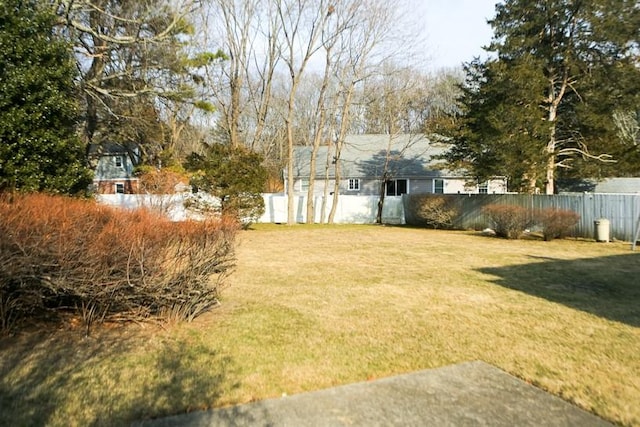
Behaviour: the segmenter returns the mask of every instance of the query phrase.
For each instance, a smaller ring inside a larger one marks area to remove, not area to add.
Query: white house
[[[314,195],[323,195],[326,185],[330,186],[328,191],[333,192],[336,176],[336,165],[339,172],[339,193],[343,195],[379,195],[383,179],[387,196],[398,196],[404,194],[424,194],[429,193],[452,194],[501,194],[507,191],[506,177],[496,177],[484,182],[476,182],[462,170],[451,170],[437,157],[446,151],[446,145],[432,142],[423,135],[380,135],[351,135],[346,137],[340,156],[335,155],[335,144],[321,146],[317,154]],[[301,195],[307,193],[309,187],[311,147],[294,147],[294,192]],[[285,169],[284,174],[286,187],[287,178]]]

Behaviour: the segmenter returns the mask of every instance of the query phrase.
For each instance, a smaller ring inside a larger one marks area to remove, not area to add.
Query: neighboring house
[[[559,193],[594,193],[617,194],[640,194],[640,177],[630,177],[628,178],[605,178],[600,180],[592,179],[575,180],[560,182],[558,183]]]
[[[448,149],[445,145],[431,142],[422,135],[351,135],[346,137],[339,160],[340,180],[340,195],[379,195],[383,176],[386,176],[385,193],[389,196],[432,193],[449,194],[475,194],[480,193],[493,194],[506,193],[507,189],[506,177],[499,177],[480,183],[474,182],[463,171],[446,169],[437,157]],[[333,192],[335,180],[335,164],[333,147],[321,146],[317,155],[314,195],[324,194],[325,183],[329,185],[329,192]],[[298,194],[306,194],[309,187],[311,147],[294,147],[294,191]],[[285,188],[287,180],[285,169]]]
[[[95,192],[99,194],[133,194],[138,192],[138,180],[133,173],[135,166],[139,163],[140,154],[138,148],[114,143],[110,143],[97,146],[92,146],[90,150],[90,156],[95,163],[95,167],[93,183]]]

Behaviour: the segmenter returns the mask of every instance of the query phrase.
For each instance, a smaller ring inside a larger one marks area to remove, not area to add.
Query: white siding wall
[[[448,178],[444,178],[444,194],[479,194],[479,186],[474,184],[469,184],[466,179]],[[494,180],[489,180],[487,188],[487,194],[504,194],[507,192],[506,181],[502,179],[492,179]]]
[[[340,195],[377,196],[380,190],[380,181],[376,179],[360,179],[360,191],[348,191],[348,178],[341,180],[340,189]],[[477,194],[479,190],[477,185],[469,185],[467,180],[463,178],[434,178],[444,180],[444,194]],[[422,194],[433,193],[434,183],[434,179],[430,178],[424,179],[408,179],[409,190],[409,194]],[[494,179],[489,181],[487,192],[489,194],[505,194],[507,189],[505,180],[499,179]],[[325,180],[315,180],[314,193],[317,196],[322,196],[324,192]],[[294,185],[295,194],[303,196],[307,194],[306,188],[302,191],[302,183],[300,179],[296,179]],[[334,180],[329,180],[329,193],[333,191],[334,185]]]

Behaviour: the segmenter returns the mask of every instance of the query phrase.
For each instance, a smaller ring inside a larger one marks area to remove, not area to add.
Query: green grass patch
[[[372,226],[257,226],[240,234],[237,271],[230,278],[231,286],[222,292],[222,305],[192,322],[162,329],[151,326],[113,327],[84,339],[80,330],[26,333],[0,340],[0,425],[122,425],[132,421],[258,400],[472,360],[483,360],[607,419],[623,425],[640,425],[640,279],[640,253],[629,252],[629,244],[562,240],[547,242],[530,240],[508,241],[469,233]]]

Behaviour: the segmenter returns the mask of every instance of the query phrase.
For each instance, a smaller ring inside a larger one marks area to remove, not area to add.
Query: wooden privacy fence
[[[595,230],[594,221],[601,219],[607,219],[610,223],[610,238],[626,241],[633,241],[640,218],[640,195],[616,194],[603,194],[585,193],[583,194],[551,195],[502,194],[437,195],[432,197],[443,197],[450,200],[458,209],[460,214],[454,222],[455,228],[468,229],[481,229],[491,226],[490,221],[483,211],[484,207],[491,204],[514,205],[526,208],[532,211],[551,208],[573,211],[580,215],[580,220],[572,233],[577,237],[594,238]],[[406,223],[412,225],[420,225],[421,221],[415,210],[415,199],[426,195],[405,195],[403,199]]]

